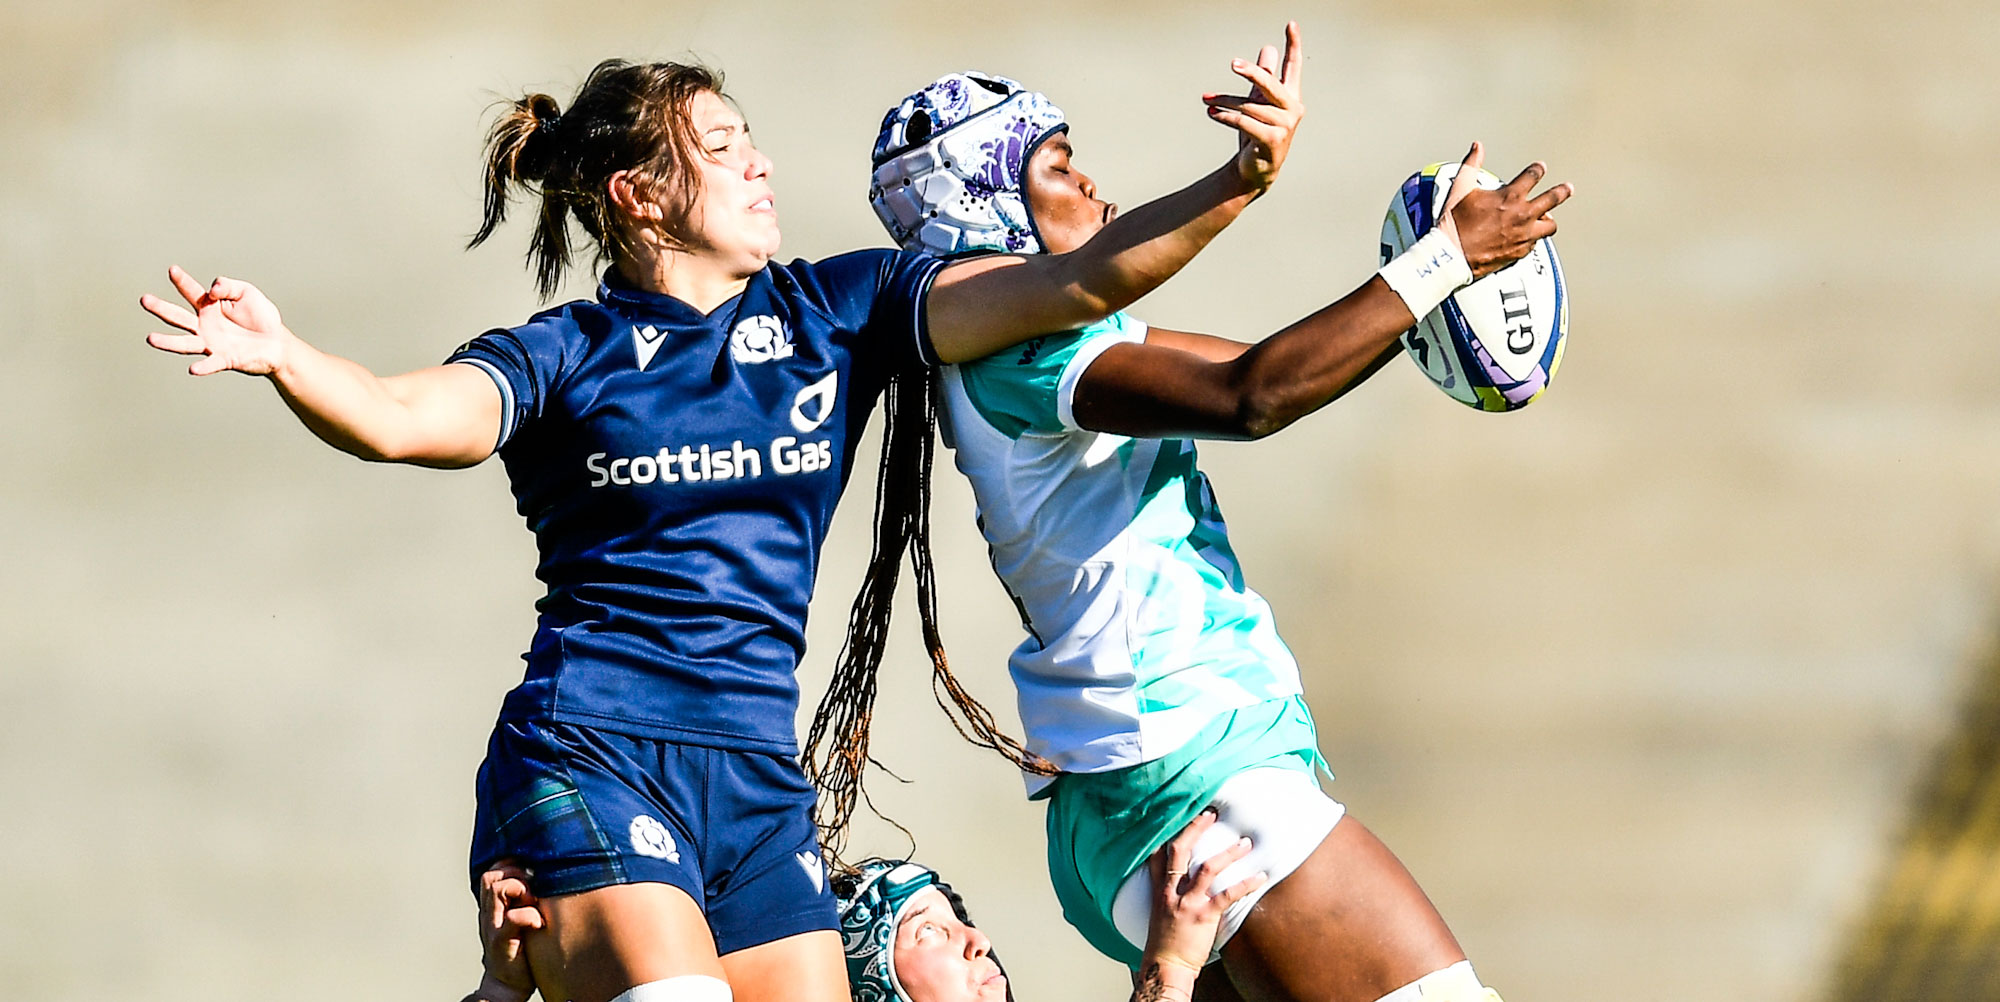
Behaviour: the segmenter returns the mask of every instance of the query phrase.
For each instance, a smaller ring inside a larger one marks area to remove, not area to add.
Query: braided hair
[[[929,514],[937,390],[934,372],[910,367],[892,376],[884,395],[885,429],[875,503],[873,551],[851,611],[846,637],[829,688],[814,712],[801,762],[820,793],[814,813],[825,855],[839,867],[849,824],[858,802],[867,802],[871,811],[895,825],[867,799],[863,777],[869,763],[869,733],[878,679],[903,557],[907,552],[916,583],[921,629],[932,665],[932,695],[960,735],[972,744],[995,751],[1019,768],[1037,775],[1055,775],[1056,767],[1001,729],[990,711],[968,693],[950,668],[937,623]]]

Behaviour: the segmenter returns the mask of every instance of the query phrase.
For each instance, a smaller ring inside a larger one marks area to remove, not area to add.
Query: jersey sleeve
[[[862,333],[867,343],[879,349],[885,368],[892,370],[914,365],[935,366],[940,363],[930,342],[925,307],[930,288],[947,261],[919,252],[876,249],[848,253],[821,261],[811,267],[811,281],[816,282],[818,296],[841,322]]]
[[[485,372],[493,381],[501,394],[501,424],[495,450],[505,446],[523,426],[541,414],[567,357],[573,353],[573,325],[553,316],[543,316],[517,328],[491,330],[462,345],[446,359],[446,364],[469,364]]]
[[[918,363],[927,367],[937,367],[939,360],[929,335],[926,308],[928,296],[937,276],[946,265],[946,261],[926,254],[904,251],[885,263],[882,270],[882,281],[869,318],[871,333],[878,333],[892,344],[907,345],[906,351],[899,351],[899,361]]]
[[[1073,399],[1077,382],[1092,362],[1108,349],[1119,344],[1144,342],[1147,325],[1121,312],[1079,330],[1039,337],[959,367],[961,380],[969,399],[986,422],[1014,439],[1027,434],[1055,435],[1081,430],[1073,417]]]

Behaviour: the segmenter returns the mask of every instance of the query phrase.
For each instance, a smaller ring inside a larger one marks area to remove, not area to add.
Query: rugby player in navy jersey
[[[608,264],[594,299],[571,302],[471,340],[442,365],[386,378],[311,346],[284,327],[275,304],[249,283],[221,277],[204,286],[176,267],[169,276],[188,309],[145,295],[140,305],[176,330],[147,337],[156,349],[192,356],[191,375],[231,371],[268,378],[291,411],[326,443],[367,460],[464,468],[498,452],[539,550],[538,576],[547,585],[522,684],[506,696],[479,778],[471,872],[507,856],[528,867],[547,925],[527,943],[544,996],[582,1001],[845,999],[842,950],[793,727],[803,627],[821,543],[870,409],[899,374],[982,356],[1038,333],[1079,327],[1117,311],[1165,281],[1277,178],[1302,110],[1262,100],[1251,115],[1207,97],[1211,117],[1240,134],[1229,162],[1186,188],[1126,214],[1073,254],[945,262],[919,253],[878,250],[781,265],[771,167],[705,67],[608,61],[592,71],[567,109],[541,93],[513,102],[489,135],[481,243],[495,231],[516,188],[540,196],[529,260],[544,296],[553,293],[572,257],[572,216]],[[1270,69],[1239,59],[1232,68],[1255,87],[1274,82]]]

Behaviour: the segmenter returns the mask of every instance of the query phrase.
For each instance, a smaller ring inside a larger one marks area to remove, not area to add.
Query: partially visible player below
[[[1244,834],[1256,848],[1218,880],[1264,870],[1272,880],[1232,903],[1221,921],[1216,954],[1228,976],[1203,978],[1204,997],[1385,1002],[1485,1000],[1488,996],[1439,913],[1393,854],[1315,782],[1323,763],[1294,657],[1278,635],[1269,605],[1246,585],[1208,481],[1196,467],[1192,438],[1260,439],[1338,398],[1399,352],[1398,336],[1455,290],[1522,257],[1556,226],[1547,214],[1572,194],[1567,184],[1534,195],[1545,168],[1535,163],[1498,191],[1453,190],[1441,226],[1346,296],[1254,345],[1153,327],[1124,314],[941,370],[945,441],[972,484],[995,568],[1019,606],[1029,635],[1010,658],[1029,750],[1055,765],[1057,777],[1028,776],[1031,798],[1048,800],[1049,870],[1066,918],[1104,955],[1139,966],[1156,882],[1143,862],[1195,813],[1214,803],[1221,819],[1193,851],[1197,865]],[[1047,99],[1003,78],[954,73],[892,108],[876,145],[872,201],[899,244],[945,255],[997,250],[1060,253],[1100,230],[1116,212],[1074,163],[1066,125]],[[966,162],[965,150],[1005,150],[1006,163]],[[1288,59],[1281,86],[1296,87],[1298,67]],[[1255,119],[1266,109],[1245,104],[1236,111]],[[1476,167],[1484,155],[1475,143],[1465,162]],[[1039,124],[1017,143],[1024,118]]]
[[[1010,983],[988,938],[972,924],[963,901],[934,870],[907,860],[873,860],[834,878],[852,1002],[1005,1002],[1012,999]],[[1135,982],[1134,1002],[1187,1002],[1228,907],[1263,885],[1266,877],[1257,873],[1225,888],[1215,878],[1251,851],[1248,839],[1241,839],[1190,869],[1193,846],[1215,822],[1215,811],[1203,811],[1151,859],[1150,871],[1158,891],[1152,902],[1144,959]],[[482,874],[480,915],[485,969],[480,987],[464,1002],[524,1002],[534,991],[522,937],[543,925],[537,901],[528,890],[525,872],[508,862]]]

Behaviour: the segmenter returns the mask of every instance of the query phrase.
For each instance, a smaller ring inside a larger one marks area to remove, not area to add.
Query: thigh
[[[823,930],[798,934],[726,954],[720,960],[737,1002],[850,1002],[842,942],[837,931]]]
[[[1232,985],[1250,1002],[1372,1002],[1394,990],[1464,959],[1463,951],[1418,884],[1385,845],[1350,815],[1342,819],[1298,869],[1267,891],[1221,954]]]
[[[727,979],[700,906],[685,892],[669,884],[648,882],[617,885],[543,899],[546,928],[527,937],[528,957],[542,997],[553,1002],[606,1002],[636,985],[684,975],[701,975]]]

